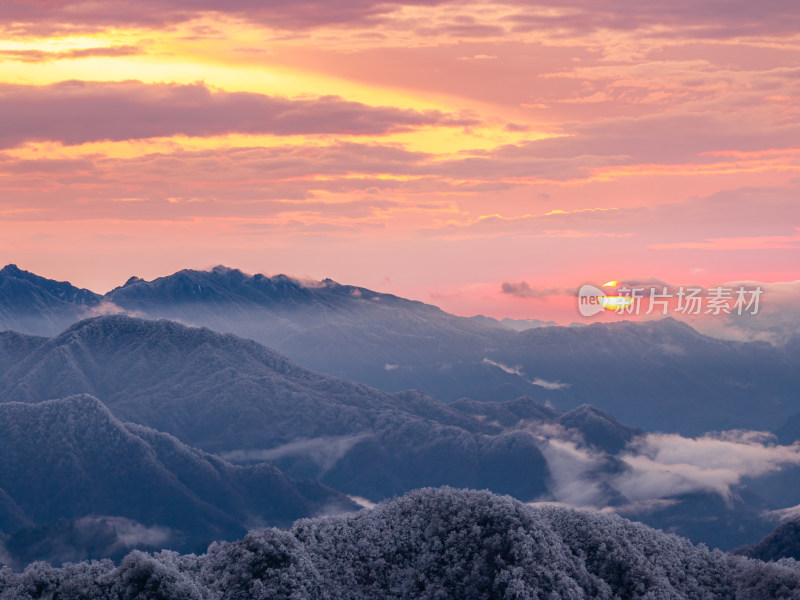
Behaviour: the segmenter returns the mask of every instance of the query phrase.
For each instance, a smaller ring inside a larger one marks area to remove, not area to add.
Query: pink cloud
[[[69,25],[99,28],[124,25],[159,27],[188,20],[202,12],[217,12],[286,29],[301,29],[324,24],[368,23],[384,17],[400,6],[434,6],[448,3],[440,0],[349,0],[345,2],[326,2],[319,0],[305,0],[289,3],[272,0],[231,0],[224,2],[209,0],[143,0],[134,4],[117,0],[94,2],[90,0],[60,0],[45,2],[33,0],[8,0],[0,8],[0,22],[24,24],[26,30]],[[528,2],[508,2],[521,7],[507,16],[508,25],[519,31],[560,28],[582,33],[599,29],[633,30],[655,26],[688,30],[693,36],[724,37],[769,34],[792,35],[800,28],[800,17],[792,0],[766,0],[758,4],[743,0],[707,0],[701,3],[685,0],[670,2],[639,2],[632,0],[540,0],[533,5]],[[452,34],[458,36],[496,34],[495,29],[479,24],[452,24]],[[557,12],[543,12],[540,8],[556,8]]]
[[[773,249],[800,249],[800,234],[791,236],[756,236],[742,237],[712,238],[702,241],[653,244],[649,247],[660,250],[681,249],[720,250],[750,250]]]
[[[654,165],[711,165],[715,163],[735,163],[749,157],[732,154],[722,157],[719,152],[736,151],[742,154],[772,149],[776,156],[796,148],[800,135],[800,121],[778,119],[772,109],[765,106],[725,112],[712,111],[702,114],[685,114],[678,112],[632,117],[615,117],[592,122],[571,123],[566,126],[566,136],[502,146],[489,151],[473,152],[474,156],[452,159],[439,167],[440,171],[456,177],[493,178],[539,178],[552,181],[588,178],[598,170],[611,167],[633,167],[645,170]]]
[[[663,26],[671,29],[662,35],[674,34],[674,29],[683,30],[682,35],[711,38],[770,34],[775,35],[794,35],[800,26],[800,17],[792,0],[767,0],[761,3],[754,3],[748,0],[707,0],[700,2],[689,0],[675,0],[671,2],[641,2],[634,0],[538,0],[534,8],[545,6],[561,10],[554,13],[524,10],[508,17],[508,21],[514,24],[515,31],[532,31],[544,28],[561,28],[583,33],[600,29],[632,30],[655,26]]]
[[[331,218],[361,218],[398,205],[396,194],[401,193],[412,196],[442,192],[479,193],[483,188],[449,183],[427,175],[409,181],[388,179],[377,175],[417,173],[428,155],[377,144],[335,143],[326,146],[293,146],[262,148],[234,148],[198,151],[178,151],[167,154],[157,153],[131,158],[112,158],[96,155],[78,159],[17,160],[0,154],[0,211],[5,210],[4,219],[75,219],[98,218],[182,220],[198,216],[259,217],[296,213]],[[427,211],[425,204],[406,199],[404,205]],[[442,200],[433,199],[426,204],[434,211]],[[324,201],[316,196],[325,193]]]
[[[399,2],[395,0],[349,0],[345,2],[326,2],[322,0],[301,0],[289,3],[278,0],[231,0],[224,2],[209,0],[142,0],[136,4],[119,0],[94,1],[90,0],[55,0],[43,2],[35,0],[10,0],[0,5],[0,22],[16,24],[18,30],[29,32],[59,29],[69,25],[99,29],[114,26],[138,26],[158,28],[187,21],[205,12],[216,12],[285,29],[301,29],[322,25],[364,21],[381,16],[401,5],[440,5],[440,0],[422,0]]]
[[[0,59],[12,60],[30,63],[40,63],[54,60],[87,58],[94,57],[114,57],[135,55],[144,53],[141,49],[135,46],[126,45],[118,46],[86,48],[81,49],[57,52],[51,52],[35,50],[0,50]]]
[[[111,82],[66,81],[46,86],[0,84],[0,147],[12,147],[32,140],[51,140],[72,144],[103,140],[124,140],[177,135],[204,136],[232,133],[288,135],[297,134],[324,134],[379,135],[429,125],[462,126],[476,123],[475,118],[463,118],[432,110],[420,111],[390,107],[372,107],[335,96],[324,96],[313,99],[290,99],[251,93],[215,91],[200,83],[189,85],[167,84],[145,84],[137,81]]]
[[[796,188],[764,187],[760,188],[743,188],[718,192],[705,197],[690,198],[684,201],[651,206],[563,211],[552,211],[545,214],[508,218],[487,217],[470,223],[426,230],[429,235],[448,235],[458,231],[478,236],[505,236],[509,235],[563,237],[618,237],[622,243],[644,244],[653,249],[669,247],[706,248],[710,239],[758,239],[779,241],[783,244],[772,244],[773,249],[785,246],[786,239],[795,240],[800,222],[800,204],[797,200],[800,191]]]

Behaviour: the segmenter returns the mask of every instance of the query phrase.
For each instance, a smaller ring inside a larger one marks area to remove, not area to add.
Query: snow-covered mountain
[[[430,305],[326,280],[313,284],[282,276],[249,276],[235,269],[219,267],[206,271],[186,270],[150,281],[134,278],[102,297],[85,297],[74,290],[66,294],[76,315],[122,311],[150,318],[166,318],[239,335],[276,349],[306,368],[368,384],[387,391],[417,389],[447,402],[466,397],[479,400],[511,400],[526,394],[565,411],[589,402],[626,423],[646,429],[695,434],[728,428],[776,429],[800,409],[800,400],[795,392],[800,386],[800,343],[778,348],[768,344],[724,341],[708,337],[673,319],[643,323],[624,322],[576,327],[538,327],[517,332],[492,319],[458,318]],[[54,334],[48,304],[37,309],[46,327],[27,327],[28,321],[0,318],[0,325],[23,332]],[[8,266],[0,274],[0,288],[34,280],[43,288],[60,285]],[[26,300],[0,297],[0,314],[18,314]]]
[[[88,290],[78,288],[67,282],[57,282],[20,269],[15,264],[9,264],[0,270],[0,329],[12,329],[27,333],[50,335],[56,334],[75,321],[89,316],[92,310],[101,302],[102,296]]]
[[[288,531],[271,529],[252,533],[240,542],[212,545],[206,554],[185,556],[168,553],[149,555],[137,551],[127,556],[118,567],[110,562],[73,564],[57,570],[38,563],[20,575],[0,571],[0,599],[43,597],[65,600],[119,598],[161,598],[165,600],[209,600],[227,598],[313,598],[317,599],[432,598],[550,598],[647,600],[652,598],[782,600],[800,597],[800,567],[797,562],[767,563],[697,547],[684,539],[612,516],[584,513],[558,508],[533,508],[506,497],[447,489],[424,489],[356,515],[299,521]]]
[[[72,560],[113,555],[137,546],[193,550],[217,539],[235,539],[254,526],[288,524],[299,517],[356,508],[348,498],[315,482],[291,480],[271,465],[237,466],[184,444],[168,434],[118,420],[99,400],[86,394],[36,403],[0,403],[0,542],[12,562],[25,563],[33,559]]]
[[[98,396],[119,418],[172,434],[183,442],[245,462],[270,460],[292,475],[314,477],[343,491],[375,500],[425,485],[448,484],[464,487],[488,487],[531,500],[545,491],[546,462],[530,435],[519,435],[417,392],[390,394],[367,386],[309,371],[255,342],[165,320],[149,321],[118,315],[83,320],[53,339],[22,338],[17,334],[0,332],[0,348],[20,347],[0,376],[0,402],[35,402],[82,393]]]
[[[103,401],[118,419],[165,432],[185,443],[244,466],[268,462],[294,478],[312,478],[343,493],[376,501],[420,487],[447,485],[464,488],[486,488],[527,501],[545,500],[610,510],[727,548],[755,541],[773,527],[760,513],[797,504],[782,476],[800,462],[800,453],[791,447],[770,447],[758,439],[691,438],[649,433],[626,425],[595,407],[584,405],[563,413],[526,396],[500,403],[463,399],[447,404],[418,392],[391,393],[304,369],[283,356],[252,341],[164,320],[152,321],[117,315],[83,320],[53,339],[0,332],[0,402],[37,403],[74,394],[91,394]],[[790,493],[774,497],[760,495],[766,479]]]

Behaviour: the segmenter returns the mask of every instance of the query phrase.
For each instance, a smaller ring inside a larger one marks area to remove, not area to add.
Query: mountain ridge
[[[31,344],[29,354],[16,356],[9,369],[0,373],[0,401],[33,402],[78,393],[91,393],[102,399],[117,418],[175,436],[182,443],[242,465],[273,464],[289,477],[314,479],[340,492],[376,501],[424,486],[443,485],[465,488],[485,488],[529,501],[547,499],[608,507],[685,532],[722,547],[734,547],[763,536],[771,528],[758,517],[758,511],[785,508],[783,500],[747,496],[747,502],[724,503],[718,490],[693,482],[686,494],[671,497],[665,490],[655,492],[664,502],[636,504],[642,492],[630,483],[631,478],[649,488],[646,478],[672,467],[653,463],[651,444],[660,444],[658,436],[651,440],[643,430],[628,426],[600,409],[584,405],[562,412],[529,397],[499,403],[464,399],[447,404],[415,391],[392,393],[310,371],[251,340],[166,320],[150,321],[116,314],[80,321],[60,335]],[[738,519],[740,526],[732,531],[723,525]]]
[[[291,480],[270,465],[237,466],[183,444],[173,437],[138,425],[123,424],[97,397],[79,395],[36,403],[0,403],[0,460],[4,466],[0,478],[0,505],[12,508],[0,511],[0,525],[9,538],[5,547],[22,561],[38,557],[36,552],[61,554],[66,559],[80,558],[81,547],[58,549],[56,540],[38,540],[37,531],[102,516],[125,520],[141,530],[160,530],[162,546],[192,550],[199,542],[240,536],[256,523],[288,524],[300,516],[309,516],[338,505],[340,510],[352,510],[356,506],[342,495],[318,484]],[[84,531],[94,524],[84,522]]]
[[[11,369],[0,375],[0,402],[31,402],[78,393],[91,393],[101,398],[118,417],[174,435],[184,443],[213,452],[243,451],[258,454],[288,446],[275,463],[290,475],[317,478],[351,494],[377,499],[414,488],[425,482],[445,481],[478,488],[493,450],[484,437],[503,436],[503,430],[416,392],[389,394],[367,386],[308,371],[256,342],[168,321],[150,321],[119,315],[84,320],[19,358]],[[527,498],[544,491],[544,460],[534,444],[527,444],[502,490],[524,491]],[[335,450],[338,437],[347,443],[332,467],[326,457]],[[365,459],[377,470],[368,475],[363,469]],[[449,473],[444,458],[460,467]],[[313,458],[321,452],[325,461],[315,462]],[[299,442],[311,439],[316,447]]]
[[[456,317],[434,306],[331,281],[304,283],[286,276],[247,275],[238,270],[220,266],[208,271],[187,269],[148,282],[136,277],[108,293],[93,311],[124,311],[148,318],[166,318],[248,338],[275,349],[310,370],[364,383],[392,393],[415,388],[447,402],[467,397],[484,401],[509,400],[528,395],[566,411],[587,402],[633,426],[696,435],[712,430],[740,428],[779,429],[800,407],[793,390],[800,386],[800,343],[777,348],[764,342],[733,342],[707,337],[674,318],[643,322],[594,323],[583,327],[536,327],[517,332],[489,319]],[[644,404],[631,397],[630,391],[649,399]]]

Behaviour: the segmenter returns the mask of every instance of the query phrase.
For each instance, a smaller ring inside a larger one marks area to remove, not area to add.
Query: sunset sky
[[[223,264],[250,272],[330,279],[430,302],[457,314],[578,320],[566,291],[586,282],[653,278],[681,285],[737,281],[786,282],[800,279],[800,17],[797,0],[547,0],[524,2],[189,0],[3,0],[0,15],[0,261],[104,293],[134,275],[149,279],[185,268]]]

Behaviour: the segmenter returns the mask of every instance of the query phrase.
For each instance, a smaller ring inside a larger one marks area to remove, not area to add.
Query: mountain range
[[[4,369],[0,381],[0,402],[33,402],[83,393],[96,395],[121,419],[174,435],[184,443],[245,461],[269,460],[297,476],[311,476],[352,494],[377,499],[436,482],[468,487],[485,487],[484,475],[499,480],[498,468],[504,473],[502,490],[530,499],[543,492],[546,469],[544,458],[533,443],[522,443],[512,434],[418,392],[391,394],[362,385],[308,371],[255,342],[165,320],[150,321],[115,315],[80,322],[54,338],[22,338],[17,334],[0,333],[0,347],[8,349],[14,343],[22,349]],[[497,455],[498,449],[510,446],[519,454],[517,461],[504,465],[510,454]]]
[[[527,394],[562,411],[588,403],[615,415],[620,421],[645,429],[696,435],[709,431],[736,428],[781,430],[784,443],[800,438],[797,425],[786,426],[786,420],[800,413],[800,400],[794,392],[800,385],[800,342],[793,340],[780,348],[763,342],[737,342],[712,339],[673,319],[641,323],[624,322],[576,327],[541,326],[518,331],[493,319],[456,317],[430,305],[331,281],[303,282],[284,276],[247,275],[238,270],[219,266],[208,271],[185,270],[150,281],[135,278],[102,296],[42,278],[10,265],[0,271],[0,289],[13,290],[0,296],[0,326],[22,332],[55,335],[80,317],[117,312],[154,319],[167,318],[255,340],[282,353],[308,369],[367,384],[392,393],[414,388],[447,402],[465,397],[487,401],[512,400]],[[30,298],[46,298],[50,301],[31,303]]]
[[[279,523],[328,509],[351,510],[354,506],[344,493],[367,505],[426,485],[486,489],[528,501],[552,501],[612,511],[725,549],[750,544],[773,529],[775,514],[798,503],[800,459],[793,446],[779,446],[755,434],[706,434],[725,429],[778,428],[786,445],[797,439],[787,432],[800,405],[796,393],[798,344],[736,343],[710,338],[675,320],[568,327],[510,327],[490,319],[454,317],[428,305],[333,282],[305,283],[286,277],[247,276],[237,270],[185,271],[149,282],[134,278],[103,297],[8,266],[0,274],[1,300],[3,324],[46,334],[0,331],[0,406],[37,405],[50,400],[97,411],[116,420],[114,440],[139,440],[125,448],[103,447],[74,461],[100,473],[119,456],[145,450],[189,458],[196,481],[181,473],[187,462],[163,459],[153,479],[188,481],[188,505],[200,505],[191,521],[177,521],[169,514],[123,512],[109,490],[119,506],[50,512],[19,499],[20,489],[0,485],[0,533],[20,564],[37,556],[55,560],[122,554],[130,532],[169,531],[163,546],[187,550],[190,544],[239,535],[251,523]],[[379,388],[307,369],[317,353],[355,372],[399,378]],[[262,469],[281,482],[266,506],[254,510],[251,473]],[[251,339],[186,324],[202,322],[276,340],[299,355],[290,358]],[[30,477],[59,479],[57,464],[31,447]],[[91,497],[101,480],[72,476],[61,494]],[[451,390],[446,403],[420,390],[390,391],[399,381]],[[56,428],[61,434],[64,457],[88,440]],[[702,457],[707,450],[730,455],[723,468]],[[695,445],[698,449],[676,463],[670,454]],[[9,422],[32,417],[17,407]],[[59,319],[70,322],[63,331],[51,334]],[[219,485],[237,491],[230,497],[215,491]],[[474,395],[456,397],[454,390],[478,390]],[[179,493],[162,485],[164,498]],[[27,464],[8,447],[13,462]]]
[[[309,478],[345,494],[374,502],[421,487],[447,485],[463,488],[486,488],[527,501],[554,501],[605,508],[726,549],[753,542],[773,527],[761,514],[797,503],[792,496],[761,496],[765,476],[778,489],[789,489],[781,477],[783,466],[789,474],[796,454],[776,449],[776,472],[752,470],[752,481],[721,490],[705,484],[703,472],[714,477],[713,465],[696,464],[687,476],[659,457],[661,438],[624,424],[590,404],[563,413],[528,397],[502,402],[483,402],[466,398],[447,404],[415,391],[391,393],[304,369],[283,356],[252,341],[166,320],[153,321],[112,314],[79,322],[54,338],[0,332],[0,406],[38,406],[43,401],[81,394],[93,395],[130,431],[152,444],[163,438],[193,448],[196,455],[212,452],[222,461],[253,468],[268,463],[295,480]],[[44,481],[56,475],[46,461],[30,471]],[[98,446],[95,459],[103,465],[114,461]],[[739,444],[732,449],[740,454],[757,451],[758,446]],[[73,477],[75,497],[80,497],[83,480]],[[665,443],[692,444],[692,440],[672,436]],[[677,476],[684,480],[672,491],[670,481]],[[46,518],[80,518],[68,513]]]

